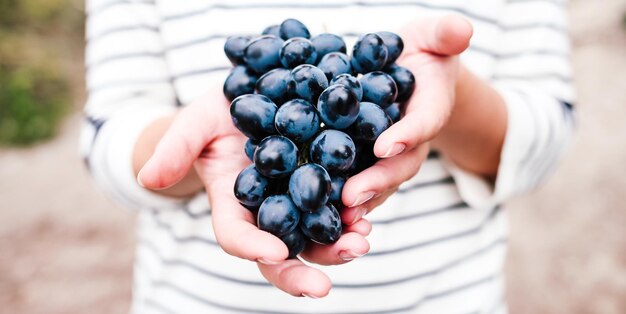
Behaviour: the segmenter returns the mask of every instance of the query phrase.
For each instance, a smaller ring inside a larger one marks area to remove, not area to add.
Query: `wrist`
[[[439,134],[433,141],[433,146],[462,168],[491,179],[495,178],[499,164],[502,147],[507,126],[507,114],[503,99],[491,86],[461,65],[459,69],[458,79],[455,85],[455,96],[454,105],[448,121]]]
[[[467,101],[471,83],[472,75],[462,64],[459,64],[458,73],[453,88],[451,97],[453,105],[445,125],[441,129],[438,135],[433,139],[432,144],[435,149],[440,149],[441,142],[444,142],[448,139],[455,137],[454,135],[464,131],[464,125],[468,123],[468,119],[466,119],[468,112],[472,110],[471,106],[471,101]]]

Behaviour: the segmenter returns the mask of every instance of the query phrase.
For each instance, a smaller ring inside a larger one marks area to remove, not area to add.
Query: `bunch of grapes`
[[[410,97],[415,87],[415,78],[409,70],[394,64],[403,49],[403,40],[392,32],[369,33],[361,36],[354,46],[350,58],[346,53],[346,45],[342,38],[334,34],[324,33],[311,38],[309,30],[300,22],[294,19],[287,19],[280,24],[267,27],[259,37],[235,36],[227,38],[224,50],[234,66],[224,85],[224,93],[231,102],[230,111],[233,123],[248,139],[244,151],[253,163],[241,172],[235,181],[234,194],[241,204],[256,214],[258,227],[280,238],[289,247],[289,257],[293,258],[303,250],[309,240],[322,244],[332,244],[341,236],[342,224],[338,210],[342,210],[341,193],[347,178],[374,164],[378,160],[373,153],[373,145],[378,136],[400,118],[401,104]]]

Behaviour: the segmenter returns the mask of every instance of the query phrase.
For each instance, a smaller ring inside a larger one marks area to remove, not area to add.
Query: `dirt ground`
[[[621,25],[626,11],[626,1],[582,1],[572,2],[570,22],[574,48],[573,61],[579,98],[578,107],[578,132],[570,151],[556,175],[534,193],[511,203],[510,209],[512,230],[507,268],[508,282],[508,298],[512,313],[626,313],[626,169],[624,165],[626,159],[626,88],[626,33]]]
[[[574,47],[573,59],[579,96],[578,109],[578,134],[567,157],[555,175],[536,192],[514,201],[508,206],[512,229],[507,267],[507,296],[512,313],[584,313],[611,314],[626,313],[626,133],[626,78],[626,32],[622,26],[626,4],[625,0],[571,0],[571,25]],[[68,120],[61,135],[55,140],[32,149],[0,150],[0,313],[126,313],[130,302],[134,238],[132,212],[116,206],[99,193],[83,168],[77,152],[79,114],[74,114]]]

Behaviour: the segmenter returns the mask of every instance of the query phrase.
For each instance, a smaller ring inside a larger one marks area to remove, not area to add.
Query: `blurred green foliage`
[[[44,65],[30,64],[12,69],[8,69],[4,66],[0,66],[0,144],[16,144],[21,145],[34,143],[39,140],[51,138],[55,133],[63,114],[67,112],[69,107],[69,90],[67,81],[62,77],[57,69]]]
[[[81,12],[82,1],[78,0],[0,0],[0,29],[12,31],[20,30],[37,31],[45,33],[55,32],[61,30],[82,29],[83,15]]]
[[[72,98],[70,73],[63,63],[73,62],[71,48],[82,46],[83,30],[83,14],[73,0],[0,0],[0,145],[28,145],[54,136],[65,113],[69,111]]]

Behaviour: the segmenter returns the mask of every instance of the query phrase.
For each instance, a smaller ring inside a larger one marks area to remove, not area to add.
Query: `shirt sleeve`
[[[165,197],[152,193],[138,185],[132,167],[132,156],[134,145],[141,131],[151,122],[157,118],[174,112],[177,106],[177,98],[173,89],[164,55],[164,49],[159,32],[159,17],[152,1],[115,1],[87,0],[86,42],[86,76],[88,97],[84,110],[84,119],[81,129],[80,150],[85,162],[96,182],[108,194],[125,206],[131,208],[165,208],[177,206],[182,200]]]
[[[521,1],[509,0],[505,6],[499,24],[502,30],[494,73],[491,79],[492,86],[500,93],[505,102],[508,114],[508,125],[495,184],[491,185],[474,174],[462,170],[450,163],[451,171],[459,187],[461,194],[468,203],[476,207],[493,206],[536,187],[555,170],[574,130],[575,123],[574,108],[574,94],[572,80],[573,75],[569,59],[570,51],[569,39],[566,28],[566,4],[561,1],[544,0],[534,1]]]

